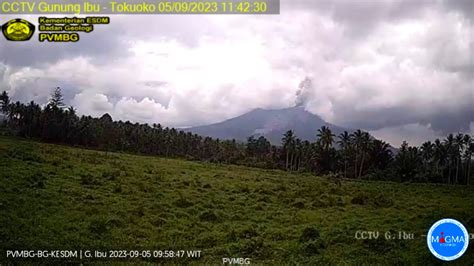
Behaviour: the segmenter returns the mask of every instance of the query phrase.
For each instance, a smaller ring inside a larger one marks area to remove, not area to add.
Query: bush
[[[220,217],[213,211],[208,210],[203,212],[199,215],[199,219],[202,221],[211,222],[216,222],[220,220]]]
[[[167,223],[167,220],[161,217],[156,217],[158,218],[153,219],[151,222],[152,225],[156,227],[161,227]]]
[[[45,183],[46,179],[43,174],[44,173],[38,172],[36,173],[35,173],[30,176],[28,181],[29,187],[34,188],[44,189],[46,187]]]
[[[302,253],[308,256],[314,255],[316,254],[320,254],[322,249],[324,249],[326,246],[324,242],[321,238],[321,236],[319,230],[313,227],[306,227],[303,231],[300,237],[301,247],[301,249]]]
[[[85,186],[93,186],[98,185],[100,184],[92,174],[88,173],[86,174],[82,174],[81,177],[81,184]]]
[[[293,207],[299,209],[304,209],[305,207],[305,205],[303,201],[301,200],[297,200],[296,202],[292,204]]]
[[[325,194],[320,195],[320,197],[314,200],[312,204],[312,207],[315,208],[321,208],[330,207],[333,205],[332,200],[333,202],[332,197],[331,198],[328,194],[324,193]]]
[[[114,193],[122,193],[123,189],[122,190],[122,185],[120,184],[115,184],[113,190]]]
[[[264,196],[260,196],[257,200],[260,202],[269,203],[272,201],[271,198],[266,195],[262,195]]]
[[[194,203],[182,197],[179,198],[179,199],[174,202],[175,206],[182,208],[186,208],[190,207],[194,205]]]
[[[266,257],[268,256],[267,247],[265,244],[263,239],[258,237],[259,238],[253,238],[249,240],[245,241],[245,243],[242,248],[243,255],[247,257],[255,257],[259,258],[262,257]]]
[[[101,218],[95,218],[90,221],[89,227],[89,231],[96,236],[101,236],[107,233],[108,231],[107,220],[103,218],[99,217]]]
[[[107,170],[103,172],[102,173],[102,177],[105,179],[113,181],[114,180],[121,175],[121,171],[117,169],[113,170]]]
[[[339,196],[341,197],[338,197],[336,202],[337,206],[345,206],[346,203],[343,197]]]
[[[250,189],[246,186],[244,187],[242,187],[239,189],[240,193],[245,193],[246,194],[250,193]]]
[[[322,240],[314,240],[316,241],[311,241],[303,244],[302,247],[302,251],[305,255],[309,256],[317,254],[320,254],[321,252],[325,247],[325,245]]]
[[[385,208],[393,206],[394,202],[393,201],[390,197],[386,196],[383,194],[379,194],[374,198],[373,202],[375,206]]]
[[[303,231],[300,237],[300,242],[307,242],[316,240],[320,238],[320,234],[319,230],[313,227],[306,227]]]
[[[360,193],[358,194],[352,198],[351,203],[353,204],[362,205],[366,205],[368,203],[369,199],[369,198],[366,194]]]
[[[257,237],[259,235],[258,232],[255,227],[252,226],[248,226],[242,230],[238,235],[239,238],[249,239],[250,238]]]

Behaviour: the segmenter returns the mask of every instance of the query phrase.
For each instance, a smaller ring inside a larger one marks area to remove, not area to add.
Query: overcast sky
[[[255,108],[281,108],[294,106],[297,95],[304,95],[306,108],[329,122],[342,126],[364,129],[396,146],[404,139],[414,144],[453,132],[474,132],[474,67],[473,63],[474,33],[472,25],[474,1],[464,0],[404,0],[390,1],[368,0],[335,1],[301,0],[282,0],[281,14],[257,16],[245,15],[156,15],[112,16],[110,25],[97,25],[93,33],[82,33],[79,43],[40,43],[36,40],[20,43],[6,42],[4,38],[0,38],[0,89],[6,89],[15,100],[45,102],[53,87],[59,86],[63,89],[67,104],[74,105],[80,114],[99,116],[108,111],[115,120],[130,120],[136,122],[162,123],[167,126],[184,127],[211,123],[234,117]],[[301,94],[299,83],[309,78],[311,85]],[[12,17],[2,16],[0,20],[2,24]]]

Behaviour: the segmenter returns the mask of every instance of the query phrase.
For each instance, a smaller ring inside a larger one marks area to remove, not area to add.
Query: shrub
[[[367,204],[369,200],[369,198],[366,194],[360,193],[358,194],[352,198],[351,202],[352,204],[363,205]]]
[[[138,207],[130,211],[131,214],[138,217],[143,217],[145,214],[145,208],[142,206],[138,206]]]
[[[307,242],[316,240],[320,238],[320,234],[319,230],[313,227],[306,227],[303,231],[300,237],[300,242]]]
[[[252,257],[258,257],[256,258],[262,257],[266,257],[267,247],[264,243],[263,239],[261,238],[252,238],[252,239],[245,241],[245,243],[242,247],[242,251],[245,256]]]
[[[122,193],[123,189],[122,190],[122,185],[120,184],[115,184],[114,187],[113,192],[116,193]]]
[[[238,236],[235,230],[233,229],[227,234],[226,239],[227,237],[227,241],[232,242],[234,242],[238,240]]]
[[[39,172],[35,172],[37,173],[34,173],[30,176],[28,181],[29,185],[29,187],[34,188],[44,189],[46,187],[45,183],[46,179],[43,174],[44,173]]]
[[[297,200],[296,202],[291,205],[295,208],[302,209],[305,207],[305,206],[304,202],[301,200]]]
[[[302,251],[305,255],[309,256],[317,254],[320,254],[321,252],[325,247],[325,245],[323,241],[321,240],[314,240],[316,241],[311,241],[307,242],[302,245]]]
[[[167,220],[161,217],[156,217],[158,218],[153,219],[151,222],[152,225],[157,227],[161,227],[168,222],[167,221]]]
[[[337,198],[336,204],[339,206],[345,206],[346,203],[343,197],[342,198],[341,196]]]
[[[271,202],[271,198],[266,195],[262,196],[260,196],[257,200],[260,202],[269,203]]]
[[[216,212],[210,210],[206,210],[199,215],[199,219],[202,221],[211,222],[216,222],[220,220],[220,218],[216,213]]]
[[[240,193],[250,193],[250,189],[246,186],[245,187],[241,187],[240,189]]]
[[[110,169],[103,172],[102,173],[102,177],[105,179],[110,180],[114,180],[121,175],[121,171],[117,169],[112,170]]]
[[[331,205],[327,202],[320,199],[317,199],[313,201],[312,206],[314,208],[316,208],[327,207]]]
[[[89,226],[89,231],[93,234],[97,236],[101,236],[107,233],[108,231],[107,220],[103,218],[95,218],[91,220]]]
[[[251,226],[248,226],[242,230],[238,235],[239,238],[243,238],[247,239],[258,236],[259,235],[258,232],[255,227]]]
[[[375,206],[385,208],[393,206],[394,202],[393,201],[390,197],[386,196],[383,194],[378,194],[373,200],[373,202]]]
[[[175,206],[182,208],[186,208],[190,207],[194,205],[194,203],[186,199],[187,198],[180,197],[179,199],[174,202]]]
[[[81,184],[85,186],[91,186],[98,185],[100,184],[96,178],[91,174],[90,173],[86,173],[81,175]]]

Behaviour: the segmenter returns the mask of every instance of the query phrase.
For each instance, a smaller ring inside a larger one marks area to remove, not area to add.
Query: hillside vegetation
[[[420,184],[344,180],[340,183],[331,178],[261,169],[94,151],[27,141],[15,138],[0,137],[0,262],[5,259],[5,249],[87,249],[108,250],[112,249],[149,250],[202,250],[201,259],[149,259],[142,262],[220,264],[222,257],[250,257],[252,263],[361,264],[434,264],[440,262],[429,253],[424,235],[436,220],[449,217],[460,221],[474,233],[474,188],[467,186]],[[400,231],[415,234],[413,240],[385,240],[384,235],[387,231],[396,234]],[[355,233],[360,230],[382,232],[378,239],[356,240]],[[466,254],[454,263],[462,265],[474,263],[473,243]]]
[[[336,136],[328,124],[318,128],[303,129],[312,115],[300,108],[292,109],[296,113],[283,120],[295,122],[289,126],[294,128],[285,132],[279,131],[274,132],[281,138],[281,146],[272,145],[264,136],[250,135],[244,144],[233,139],[222,139],[203,136],[175,128],[164,127],[160,124],[141,124],[128,121],[115,121],[107,112],[100,117],[78,116],[74,107],[70,106],[66,108],[60,88],[56,88],[45,107],[32,101],[27,104],[11,101],[7,91],[0,94],[0,113],[4,113],[7,119],[0,123],[0,132],[4,131],[8,135],[40,140],[50,143],[58,143],[113,152],[121,152],[229,164],[260,168],[285,170],[289,172],[303,172],[321,175],[331,174],[346,178],[387,181],[427,183],[441,183],[459,185],[471,185],[474,173],[473,168],[474,140],[471,135],[460,133],[447,135],[446,138],[426,141],[418,147],[403,142],[395,154],[393,148],[385,141],[373,138],[368,132],[358,129],[353,132],[345,131]],[[256,126],[252,121],[245,119],[232,127]],[[308,136],[313,136],[313,141],[303,140],[294,133],[303,131]],[[292,121],[301,116],[305,117],[302,122]],[[226,130],[233,131],[225,125]]]

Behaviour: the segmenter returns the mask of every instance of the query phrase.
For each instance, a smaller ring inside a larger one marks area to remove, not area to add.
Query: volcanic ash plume
[[[299,89],[296,93],[296,98],[295,105],[298,106],[296,107],[305,105],[309,99],[310,93],[312,89],[312,82],[311,78],[307,77],[299,84]]]

